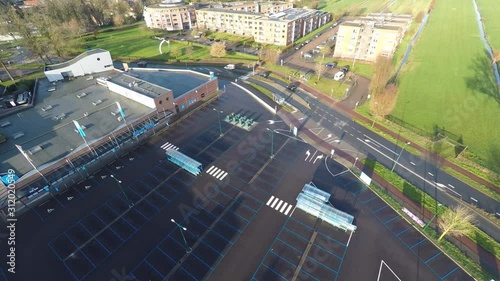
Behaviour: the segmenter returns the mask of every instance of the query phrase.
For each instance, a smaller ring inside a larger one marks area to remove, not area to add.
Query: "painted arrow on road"
[[[314,159],[313,164],[319,159],[321,159],[325,156],[322,154],[318,156],[317,156],[315,160]]]
[[[305,154],[307,155],[304,161],[308,161],[307,160],[310,155],[311,154],[309,150],[307,150]]]
[[[67,197],[68,202],[69,201],[73,199],[75,197]]]

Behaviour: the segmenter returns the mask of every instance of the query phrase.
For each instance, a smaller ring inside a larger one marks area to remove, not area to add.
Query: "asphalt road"
[[[198,111],[165,133],[155,137],[136,150],[122,157],[85,181],[19,217],[16,226],[16,274],[7,274],[9,280],[263,280],[284,280],[293,273],[301,280],[369,280],[376,277],[382,260],[405,280],[470,280],[462,271],[388,207],[335,162],[318,156],[305,160],[306,151],[314,149],[301,141],[286,135],[286,125],[278,120],[272,125],[267,124],[274,116],[236,87],[222,80],[220,84],[226,84],[227,92],[218,100]],[[331,205],[355,215],[358,228],[351,241],[345,233],[318,221],[299,210],[294,210],[296,196],[304,184],[311,181],[333,194]],[[164,148],[177,149],[202,163],[205,171],[196,177],[165,160]],[[249,132],[222,121],[220,125],[224,136],[219,137],[218,115],[212,109],[234,112],[254,118],[259,123]],[[6,255],[2,254],[2,272],[6,274]],[[383,268],[381,275],[391,279],[390,272]],[[1,243],[0,252],[7,253],[6,243]],[[310,248],[304,247],[304,241],[311,241]]]
[[[336,109],[322,103],[311,94],[307,93],[300,89],[294,93],[310,104],[310,109],[293,99],[287,100],[294,106],[309,117],[306,124],[309,129],[316,129],[320,137],[343,150],[343,143],[349,144],[356,152],[375,160],[391,170],[398,159],[394,170],[410,183],[423,190],[438,201],[447,206],[453,206],[461,204],[461,200],[473,204],[486,211],[493,214],[500,213],[500,203],[443,171],[436,165],[432,163],[432,159],[426,159],[412,154],[403,149],[405,144],[395,144],[387,140],[353,121],[349,116],[344,115]],[[497,225],[478,214],[477,219],[479,228],[498,241],[500,240],[500,230]],[[282,87],[266,85],[273,92],[290,95],[290,92]],[[327,137],[332,133],[334,137]],[[342,141],[337,143],[338,138]]]

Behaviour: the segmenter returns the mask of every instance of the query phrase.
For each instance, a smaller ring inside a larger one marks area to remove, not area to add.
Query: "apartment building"
[[[411,25],[412,19],[412,15],[396,15],[390,14],[374,13],[351,21],[347,21],[341,24],[338,31],[337,40],[334,53],[334,57],[355,59],[374,62],[379,55],[387,57],[392,57],[397,47],[403,38],[406,31]]]
[[[276,13],[267,14],[237,10],[231,10],[220,8],[206,8],[197,11],[197,24],[198,28],[214,31],[245,36],[253,36],[255,42],[282,46],[286,46],[291,44],[301,37],[322,26],[331,20],[331,14],[324,12],[315,10],[290,8]],[[274,7],[273,11],[278,8]]]
[[[219,8],[224,10],[250,12],[254,13],[267,14],[277,13],[288,9],[293,8],[293,3],[287,2],[230,2],[228,3],[223,3],[212,5],[210,4],[211,8]]]
[[[183,0],[167,0],[158,4],[144,7],[144,17],[147,27],[157,29],[161,29],[170,31],[191,29],[196,27],[196,12],[194,7],[183,2]]]

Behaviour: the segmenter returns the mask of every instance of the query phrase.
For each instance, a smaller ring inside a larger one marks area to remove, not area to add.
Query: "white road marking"
[[[429,175],[433,177],[435,175],[430,172],[428,172]]]
[[[274,198],[274,196],[271,196],[271,197],[266,204],[268,207],[269,205],[272,201]]]
[[[216,172],[217,173],[218,170],[220,170],[216,167],[213,167],[216,169],[212,170],[212,172],[208,173],[213,176]]]
[[[454,189],[456,188],[452,185],[450,184],[449,184],[448,185],[448,186]]]
[[[219,171],[218,172],[213,174],[212,176],[216,178],[218,178],[218,176],[220,176],[223,172],[224,174],[224,171],[219,169]]]
[[[364,134],[363,135],[363,136],[370,140],[372,142],[379,146],[383,147],[389,151],[395,154],[399,154],[397,153],[385,146],[380,143],[372,138],[371,138],[368,136]]]
[[[288,208],[284,214],[287,215],[288,215],[288,214],[292,207],[292,205],[289,205]]]
[[[225,174],[219,179],[222,180],[223,180],[228,174],[226,171]]]
[[[285,202],[281,200],[280,200],[278,204],[274,209],[277,210],[279,210],[280,206]]]
[[[275,199],[271,206],[269,207],[273,208],[274,208],[274,207],[279,200],[280,199],[276,198]]]
[[[283,212],[286,208],[288,204],[289,203],[284,202],[284,203],[280,211],[280,213],[284,213]]]
[[[206,172],[210,174],[210,173],[215,167],[216,166],[211,166]]]
[[[472,197],[470,197],[471,200],[477,203],[478,203],[478,200]]]
[[[416,164],[414,162],[410,162],[411,165],[415,166]]]

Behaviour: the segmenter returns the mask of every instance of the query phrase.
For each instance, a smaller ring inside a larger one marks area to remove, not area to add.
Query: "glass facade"
[[[202,169],[202,164],[189,157],[178,151],[173,149],[170,149],[166,150],[167,159],[173,163],[179,166],[185,170],[196,176],[202,172],[203,168]]]

